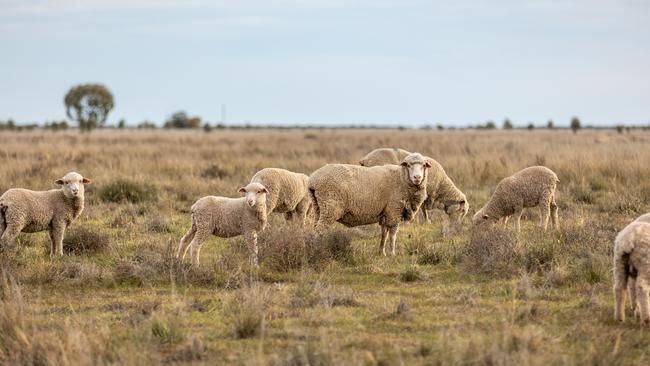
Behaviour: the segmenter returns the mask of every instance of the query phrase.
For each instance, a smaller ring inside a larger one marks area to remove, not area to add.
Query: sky
[[[567,125],[573,115],[590,125],[650,124],[650,2],[645,0],[517,0],[471,1],[365,0],[0,0],[0,120],[13,119],[20,123],[66,119],[63,97],[72,86],[82,83],[102,83],[112,91],[116,102],[107,123],[125,119],[130,126],[147,120],[162,124],[172,113],[182,110],[213,123],[220,122],[222,105],[226,106],[226,123],[346,125],[355,124],[418,126],[426,125],[467,126],[492,120],[499,125],[508,117],[516,125],[545,125],[550,118],[557,125]]]

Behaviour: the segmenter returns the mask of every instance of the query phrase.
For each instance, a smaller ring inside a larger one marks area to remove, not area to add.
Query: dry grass
[[[46,234],[21,234],[18,246],[0,251],[0,265],[3,269],[0,308],[0,364],[146,364],[169,363],[310,365],[383,364],[644,364],[649,362],[650,333],[630,321],[618,325],[612,320],[611,269],[612,238],[638,214],[650,211],[650,133],[639,131],[621,135],[613,131],[472,131],[263,130],[259,131],[98,131],[87,137],[71,132],[0,132],[0,192],[11,187],[50,189],[54,178],[74,169],[94,180],[87,190],[86,210],[67,232],[65,258],[50,260],[43,250],[50,244]],[[528,165],[543,164],[557,172],[561,231],[543,233],[536,227],[538,210],[525,211],[520,236],[508,228],[471,229],[467,219],[459,235],[442,238],[443,214],[435,211],[432,224],[412,223],[400,227],[397,258],[378,256],[379,229],[376,225],[351,229],[336,226],[324,237],[315,237],[310,230],[285,225],[282,215],[272,215],[269,228],[259,236],[261,269],[249,268],[244,240],[211,238],[203,246],[201,267],[195,270],[173,258],[179,240],[190,224],[189,206],[203,195],[239,196],[236,190],[262,167],[280,167],[307,174],[329,162],[354,163],[373,147],[400,147],[435,157],[468,197],[471,208],[468,218],[486,201],[498,180]]]

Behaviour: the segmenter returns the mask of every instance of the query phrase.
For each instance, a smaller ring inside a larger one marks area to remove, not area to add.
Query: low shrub
[[[265,329],[266,314],[269,308],[270,292],[258,284],[253,284],[237,291],[233,298],[226,305],[224,311],[224,320],[231,331],[234,338],[241,339],[262,336]]]
[[[91,229],[83,226],[76,226],[67,230],[63,242],[63,249],[65,253],[84,254],[93,254],[106,252],[110,247],[110,237],[100,231]]]
[[[130,180],[116,180],[102,187],[99,193],[100,198],[105,202],[123,203],[128,202],[132,203],[151,202],[156,201],[158,196],[158,190],[156,186],[149,183],[129,181]]]

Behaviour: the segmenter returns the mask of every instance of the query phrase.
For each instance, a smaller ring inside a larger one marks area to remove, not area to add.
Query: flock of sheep
[[[182,260],[191,247],[192,266],[198,266],[200,249],[203,242],[212,235],[225,238],[244,235],[254,265],[258,264],[257,234],[266,228],[268,213],[284,213],[286,219],[304,226],[307,215],[313,213],[317,235],[336,221],[350,227],[379,223],[381,228],[380,251],[386,256],[385,241],[390,238],[390,255],[395,255],[396,237],[401,221],[411,221],[419,210],[428,222],[427,210],[438,208],[448,215],[450,224],[443,231],[444,236],[457,231],[469,209],[465,194],[458,189],[439,163],[434,159],[400,149],[381,148],[372,151],[359,161],[359,165],[341,164],[328,164],[307,175],[274,168],[263,169],[255,174],[248,185],[238,188],[243,197],[235,198],[209,196],[199,199],[191,208],[192,225],[180,241],[176,257]],[[63,255],[62,241],[67,227],[80,215],[84,207],[84,187],[90,180],[72,171],[54,182],[62,188],[48,191],[33,191],[19,188],[9,189],[0,198],[0,248],[13,247],[18,233],[48,231],[51,242],[51,257]],[[514,215],[516,231],[520,231],[520,218],[524,208],[539,207],[541,220],[540,226],[546,229],[550,217],[554,229],[558,227],[558,209],[555,200],[555,192],[559,179],[554,172],[544,166],[532,166],[524,169],[500,181],[490,199],[472,218],[473,225],[501,222],[504,226],[510,217]],[[650,325],[650,214],[646,214],[627,226],[616,236],[614,252],[615,291],[615,319],[623,321],[627,288],[630,296],[635,316]]]

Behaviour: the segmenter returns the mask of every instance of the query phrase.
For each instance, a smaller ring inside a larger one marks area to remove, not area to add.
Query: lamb
[[[51,258],[63,255],[63,240],[66,228],[80,215],[84,208],[84,186],[92,181],[75,172],[71,172],[54,182],[62,188],[45,191],[35,191],[17,188],[7,190],[0,198],[0,248],[13,247],[17,236],[20,232],[32,233],[44,231],[48,231],[51,242],[50,253]]]
[[[614,249],[614,283],[615,305],[615,320],[624,322],[625,316],[626,289],[627,287],[635,317],[640,319],[646,325],[650,324],[650,303],[648,295],[650,288],[650,223],[636,220],[623,229],[616,237]]]
[[[395,255],[396,236],[400,221],[411,221],[426,198],[427,171],[431,164],[422,155],[415,153],[407,155],[399,166],[391,165],[371,167],[343,164],[329,164],[315,171],[309,178],[309,187],[316,216],[316,232],[321,232],[325,228],[335,222],[339,222],[349,227],[379,223],[381,228],[380,252],[386,256],[385,243],[388,235],[390,235],[391,255]]]
[[[424,220],[429,223],[427,210],[431,210],[435,208],[442,209],[448,215],[451,231],[456,231],[460,228],[463,219],[468,212],[469,208],[465,194],[457,188],[451,179],[449,178],[444,169],[437,161],[429,157],[425,157],[432,166],[428,173],[427,188],[427,197],[422,205],[421,210]],[[395,148],[378,148],[369,153],[359,161],[359,164],[366,167],[393,164],[398,164],[410,153],[406,150]],[[442,233],[447,234],[447,229],[444,229]]]
[[[199,267],[199,256],[202,243],[211,235],[226,238],[244,235],[251,257],[251,262],[254,266],[258,265],[257,233],[265,228],[267,221],[267,207],[266,202],[268,191],[266,187],[259,183],[250,183],[246,186],[238,189],[239,193],[244,193],[245,197],[235,198],[209,196],[201,198],[191,207],[192,217],[192,226],[181,239],[176,258],[183,260],[189,247],[191,247],[192,266]]]
[[[514,215],[516,232],[520,232],[520,219],[524,208],[539,206],[541,214],[540,226],[546,231],[550,215],[553,227],[558,229],[558,209],[555,200],[555,191],[559,180],[556,174],[548,168],[543,166],[533,166],[524,169],[500,181],[490,199],[472,218],[475,225],[485,222],[494,222],[500,220],[505,224],[509,216]]]
[[[286,221],[296,221],[303,225],[308,211],[311,205],[311,198],[308,192],[308,182],[309,178],[306,174],[295,173],[287,170],[274,168],[265,168],[256,173],[251,179],[251,183],[261,183],[268,191],[266,199],[267,213],[275,212],[284,213]]]

